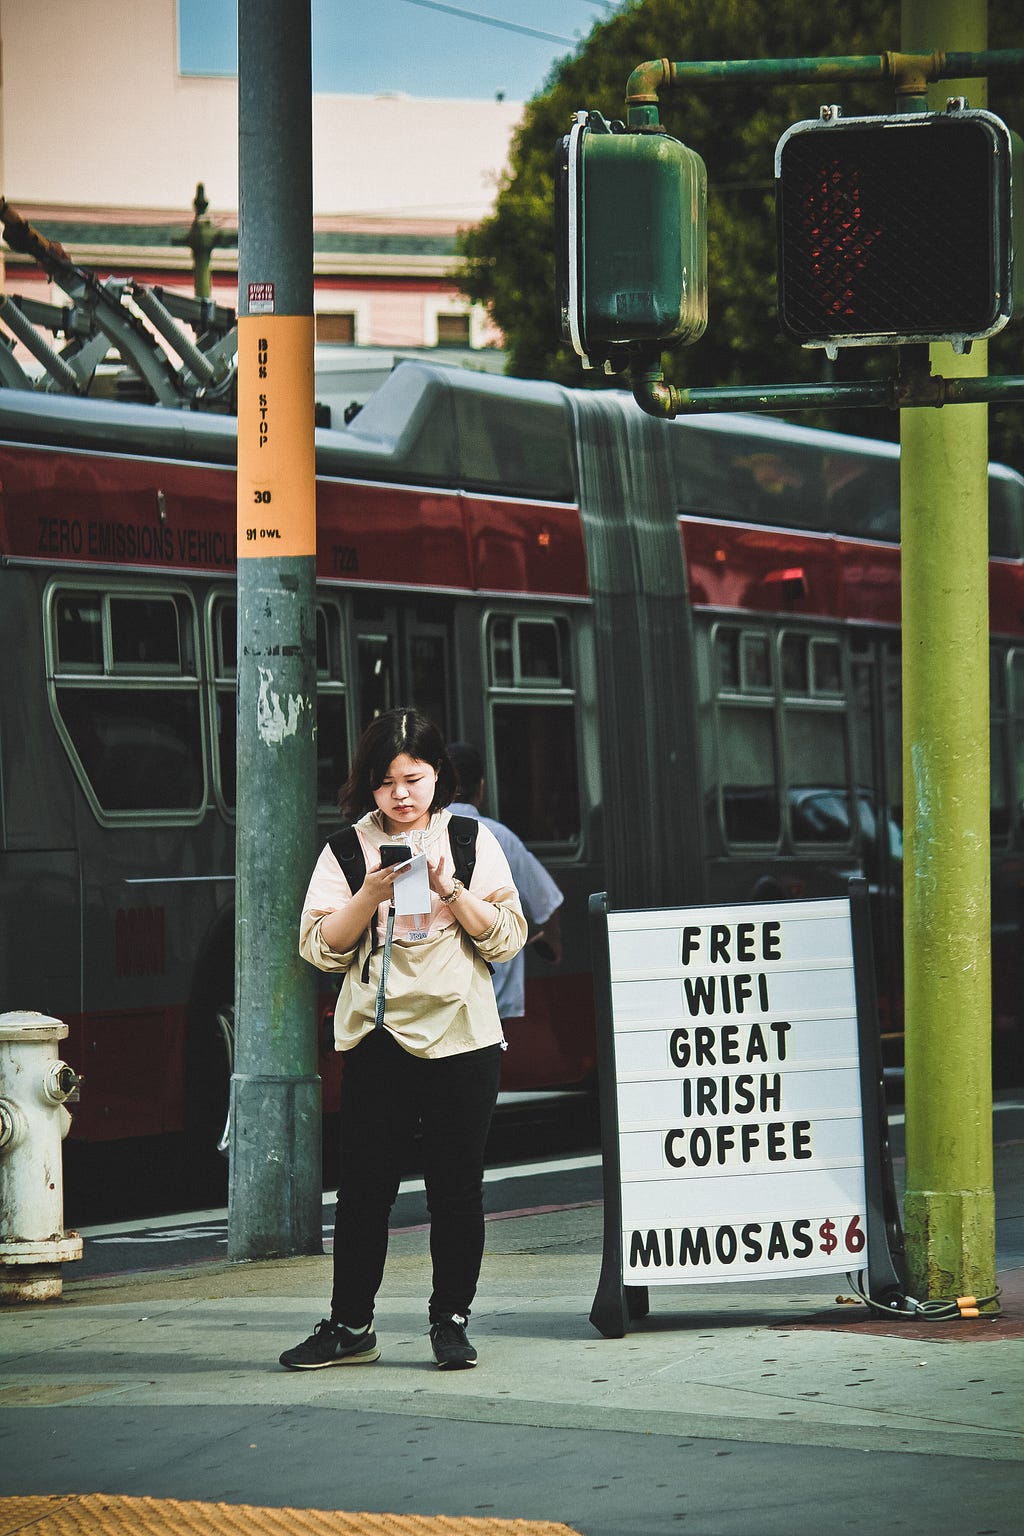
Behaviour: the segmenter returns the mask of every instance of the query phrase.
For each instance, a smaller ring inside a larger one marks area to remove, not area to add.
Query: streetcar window
[[[344,655],[344,629],[341,609],[335,601],[325,601],[317,605],[315,624],[316,639],[317,699],[316,754],[317,802],[321,810],[337,810],[338,788],[347,777],[349,762],[348,709]]]
[[[717,677],[719,689],[726,692],[740,692],[739,630],[722,628],[716,634],[715,652],[717,665]]]
[[[114,668],[148,671],[182,671],[179,618],[174,598],[157,598],[149,599],[112,597],[110,601],[111,659]]]
[[[58,664],[60,669],[81,668],[102,671],[103,662],[101,599],[96,592],[59,594],[55,604],[55,614]]]
[[[316,652],[316,670],[318,680],[329,675],[330,671],[328,632],[326,614],[322,609],[317,608],[315,618]]]
[[[739,630],[721,626],[716,632],[715,647],[719,690],[731,693],[769,693],[772,689],[772,675],[771,652],[768,636],[762,632]]]
[[[49,643],[54,661],[51,703],[57,725],[77,772],[99,815],[114,817],[201,815],[206,793],[195,614],[190,599],[182,592],[135,593],[87,591],[65,588],[51,594]]]
[[[320,806],[336,807],[338,790],[348,775],[349,755],[346,700],[344,696],[336,693],[328,694],[322,692],[318,695],[317,710],[317,800]]]
[[[813,694],[821,696],[834,696],[841,695],[843,691],[841,649],[838,643],[830,639],[814,638],[811,644]]]
[[[781,829],[778,793],[778,761],[775,718],[772,706],[772,665],[768,633],[722,625],[715,630],[713,649],[716,660],[717,691],[721,699],[717,712],[718,775],[722,823],[727,840],[732,843],[776,846]],[[750,701],[733,705],[731,696],[739,696]]]
[[[230,691],[217,689],[215,719],[217,766],[217,781],[222,801],[226,809],[233,810],[236,804],[237,750],[235,693],[233,686]]]
[[[742,637],[740,657],[741,661],[741,687],[743,692],[769,692],[772,686],[771,659],[768,637],[763,634],[753,634],[745,633]]]
[[[237,666],[237,605],[233,602],[219,601],[215,610],[215,670],[218,678],[230,678],[233,684]]]
[[[990,706],[993,712],[1005,712],[1008,706],[1008,688],[1012,687],[1007,676],[1007,654],[992,647],[989,654],[990,666]],[[1012,657],[1009,663],[1012,670]]]
[[[1020,719],[1024,719],[1024,649],[1015,648],[1010,654],[1010,683],[1011,705],[1014,715]]]
[[[1006,721],[993,719],[991,723],[990,746],[990,831],[993,842],[1005,842],[1012,834],[1012,817],[1009,799],[1005,751],[1006,733]]]
[[[837,641],[795,632],[787,632],[782,637],[781,650],[783,691],[787,697],[833,697],[842,695],[843,689],[841,649]]]
[[[493,684],[511,686],[514,680],[512,626],[512,618],[494,618],[490,626],[490,653],[491,679]]]
[[[788,633],[783,636],[782,645],[782,673],[784,693],[788,696],[807,696],[810,692],[810,653],[807,635]]]
[[[781,638],[784,691],[787,701],[784,717],[784,756],[790,828],[794,843],[849,843],[853,835],[851,812],[842,653],[838,641],[830,637],[787,630]]]
[[[776,846],[780,836],[774,716],[767,708],[721,707],[718,716],[719,766],[725,834],[729,842]]]
[[[1012,782],[1013,788],[1007,791],[1008,798],[1012,796],[1018,823],[1018,843],[1024,843],[1024,647],[1011,649],[1008,655],[1008,675],[1005,684],[1009,717],[1008,723]],[[995,759],[995,751],[993,743],[993,762]]]
[[[786,826],[792,843],[849,845],[856,835],[851,812],[848,733],[842,650],[837,639],[803,630],[787,630],[777,636],[766,630],[723,624],[714,628],[712,646],[715,661],[717,766],[709,755],[706,768],[708,788],[717,780],[721,827],[729,844],[778,847]],[[778,671],[772,657],[778,645]]]
[[[361,717],[363,727],[396,705],[394,685],[395,679],[393,638],[388,634],[360,633],[357,638],[359,693]]]
[[[62,689],[57,692],[61,717],[101,810],[112,813],[199,809],[204,791],[198,693],[128,688]]]
[[[522,703],[495,704],[491,713],[497,776],[497,816],[528,843],[562,843],[574,841],[579,835],[580,821],[574,711],[569,707]]]
[[[994,468],[989,475],[989,556],[1019,559],[1024,555],[1024,481],[1014,472],[1001,468]]]
[[[1024,791],[1024,649],[1015,649],[1011,654],[1011,686],[1013,717],[1012,732],[1015,791],[1014,796],[1018,816],[1021,820],[1020,840],[1024,841]]]
[[[519,679],[522,683],[542,686],[550,684],[559,685],[563,682],[559,648],[558,630],[554,621],[547,620],[537,621],[517,620],[516,631]]]
[[[489,632],[489,647],[492,684],[519,687],[558,687],[569,686],[562,655],[561,633],[558,621],[551,619],[528,619],[505,617],[496,617],[491,620]]]
[[[552,617],[493,615],[488,622],[487,635],[494,771],[491,777],[496,815],[529,843],[574,843],[579,837],[580,825],[575,698],[569,668],[568,629],[564,620]]]
[[[216,789],[223,808],[233,812],[236,802],[236,773],[237,769],[236,736],[237,718],[235,688],[237,661],[237,603],[232,599],[216,598],[212,612],[213,667],[215,679],[214,711],[213,716],[215,755],[214,764]]]
[[[839,713],[791,709],[786,712],[786,760],[789,782],[789,808],[793,842],[848,843],[852,834],[847,790],[845,717]]]
[[[410,693],[418,709],[435,722],[443,736],[448,737],[447,675],[447,636],[441,628],[436,631],[413,629],[408,639]]]

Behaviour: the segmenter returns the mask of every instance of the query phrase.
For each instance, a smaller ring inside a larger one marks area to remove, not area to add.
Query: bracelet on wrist
[[[440,900],[449,907],[457,901],[463,892],[464,888],[463,882],[456,878],[451,891],[440,896]]]

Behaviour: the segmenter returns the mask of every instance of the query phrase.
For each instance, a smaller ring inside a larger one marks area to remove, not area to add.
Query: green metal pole
[[[995,1246],[991,1076],[989,672],[987,464],[987,407],[964,404],[954,411],[915,408],[901,411],[901,520],[902,534],[905,1021],[907,1175],[904,1218],[910,1289],[918,1298],[994,1292]],[[944,48],[983,50],[986,44],[986,0],[902,0],[902,47],[908,51]],[[946,375],[974,376],[988,369],[984,343],[962,358],[943,343],[931,348],[933,367]],[[935,108],[949,95],[967,94],[972,106],[984,106],[984,82],[946,82]]]
[[[316,1068],[314,973],[298,956],[297,935],[302,899],[315,856],[315,487],[313,363],[311,22],[309,0],[239,0],[239,236],[237,776],[235,1069],[232,1077],[228,1255],[237,1260],[322,1251],[321,1087]]]

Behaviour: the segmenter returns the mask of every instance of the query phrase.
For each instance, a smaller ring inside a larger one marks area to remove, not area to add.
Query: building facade
[[[212,297],[231,308],[237,307],[238,82],[233,78],[185,76],[178,69],[177,0],[0,0],[3,81],[0,102],[0,190],[10,206],[97,276],[128,276],[173,290],[193,292],[193,255],[188,241],[200,184],[209,202],[203,226],[215,236],[210,261]],[[482,309],[468,303],[453,284],[456,232],[487,214],[507,160],[508,144],[522,110],[521,103],[414,99],[384,91],[374,96],[313,95],[314,299],[318,342],[385,348],[493,348],[501,344]],[[59,304],[65,300],[34,263],[7,250],[6,291]]]

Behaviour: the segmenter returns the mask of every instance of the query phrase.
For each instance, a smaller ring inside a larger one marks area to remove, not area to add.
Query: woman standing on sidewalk
[[[353,819],[366,873],[350,884],[330,844],[320,854],[307,891],[300,927],[300,952],[312,965],[344,976],[335,1015],[335,1048],[345,1053],[341,1100],[341,1177],[336,1214],[332,1310],[308,1338],[279,1357],[289,1370],[372,1362],[380,1353],[373,1328],[374,1304],[385,1266],[390,1210],[397,1195],[406,1143],[416,1127],[420,1128],[430,1227],[433,1287],[428,1310],[432,1351],[440,1369],[471,1368],[478,1358],[465,1330],[480,1271],[484,1238],[482,1192],[484,1148],[497,1095],[502,1034],[487,962],[508,960],[522,947],[528,930],[505,856],[488,828],[480,827],[470,884],[456,879],[447,808],[456,780],[440,731],[415,710],[396,709],[379,716],[364,732],[338,803]],[[395,916],[392,890],[401,866],[383,864],[382,849],[398,842],[426,855],[430,911],[414,916]]]

